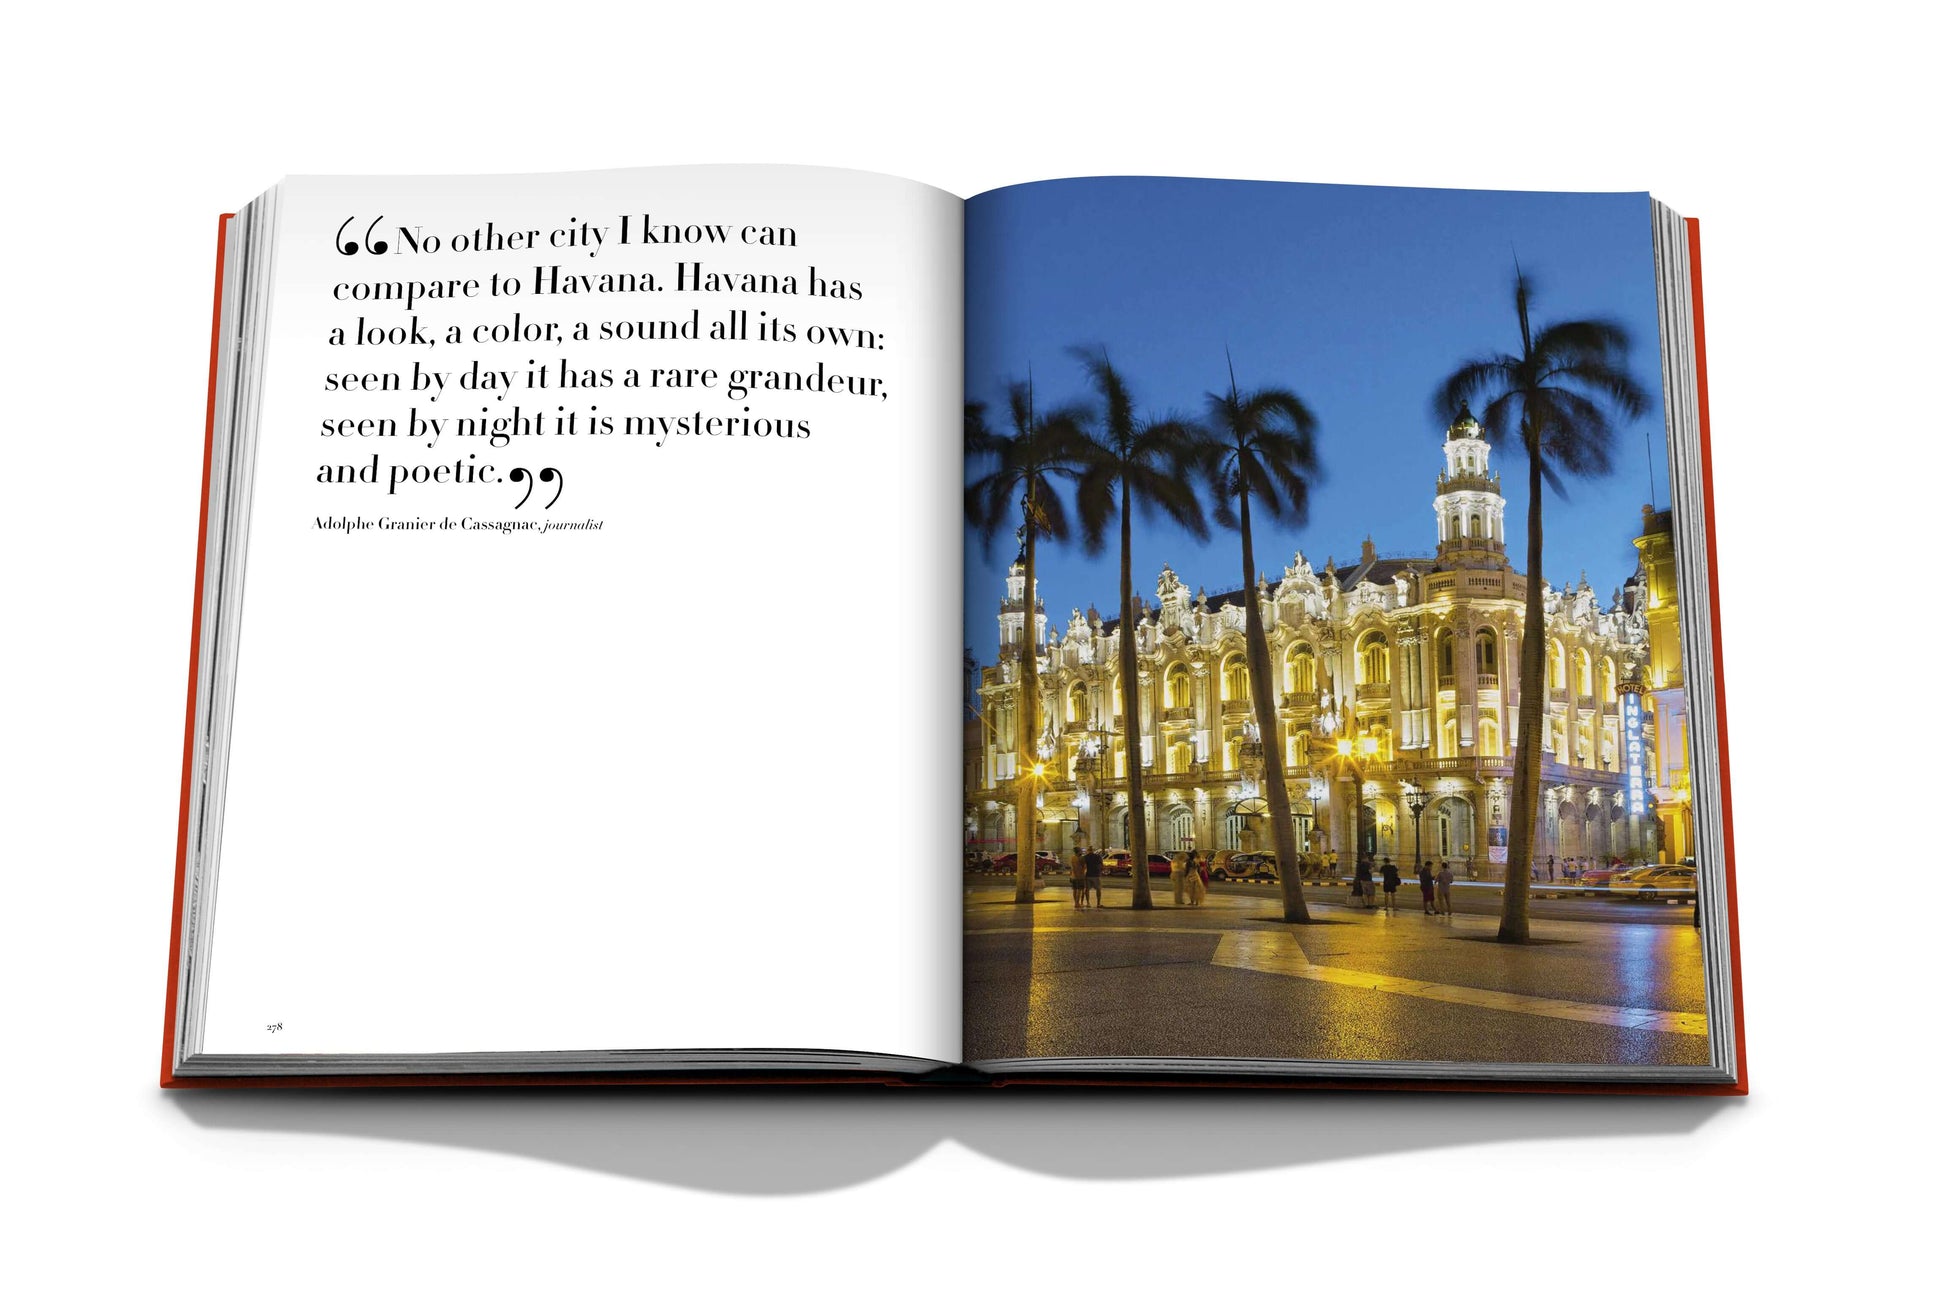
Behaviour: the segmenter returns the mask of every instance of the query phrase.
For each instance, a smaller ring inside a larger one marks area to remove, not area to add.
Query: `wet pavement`
[[[1065,884],[1047,880],[1034,905],[1013,904],[1010,884],[1000,879],[970,883],[966,896],[966,1032],[968,1059],[1102,1055],[1610,1063],[1707,1063],[1701,941],[1684,907],[1620,906],[1639,911],[1627,921],[1593,922],[1534,917],[1532,946],[1495,943],[1496,914],[1426,916],[1415,892],[1395,915],[1347,906],[1344,890],[1306,889],[1314,925],[1284,925],[1276,887],[1216,889],[1202,908],[1177,907],[1165,885],[1153,911],[1130,910],[1127,882],[1107,893],[1107,908],[1076,911]]]

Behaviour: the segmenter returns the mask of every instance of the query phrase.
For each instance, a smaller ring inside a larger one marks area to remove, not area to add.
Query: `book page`
[[[205,1036],[208,1054],[790,1048],[956,1058],[960,1038],[957,898],[951,874],[958,645],[961,202],[946,193],[882,176],[802,168],[698,167],[530,177],[292,179],[277,192],[274,267]]]
[[[994,1070],[1154,1068],[1376,1076],[1716,1078],[1732,1047],[1724,964],[1709,962],[1723,860],[1710,849],[1712,762],[1696,760],[1710,613],[1699,554],[1681,555],[1704,507],[1696,477],[1680,472],[1694,369],[1662,318],[1687,319],[1687,298],[1663,303],[1647,195],[1507,193],[1123,177],[1022,184],[967,202],[967,388],[969,432],[965,621],[970,652],[965,912],[967,1062]],[[1029,487],[1035,531],[1015,541]]]

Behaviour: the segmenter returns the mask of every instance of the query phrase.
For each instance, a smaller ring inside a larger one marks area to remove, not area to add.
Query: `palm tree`
[[[1016,901],[1032,903],[1038,834],[1036,820],[1037,778],[1042,772],[1036,749],[1039,736],[1036,595],[1036,543],[1040,536],[1062,541],[1070,536],[1066,508],[1054,484],[1077,481],[1090,454],[1086,411],[1070,406],[1041,415],[1035,408],[1031,382],[1015,382],[1009,388],[1010,435],[989,430],[981,403],[967,403],[964,422],[965,453],[970,462],[992,461],[993,468],[966,488],[966,515],[987,545],[1019,507],[1020,559],[1024,569],[1025,620],[1020,651],[1019,724],[1016,733]]]
[[[1316,417],[1294,392],[1276,387],[1239,394],[1232,369],[1228,393],[1208,395],[1204,446],[1199,462],[1212,491],[1216,521],[1241,533],[1247,664],[1255,716],[1264,753],[1265,793],[1277,857],[1284,920],[1295,924],[1311,922],[1303,897],[1301,872],[1272,694],[1269,649],[1257,592],[1252,526],[1252,507],[1300,529],[1307,519],[1309,486],[1323,477],[1315,446]]]
[[[1185,421],[1137,419],[1127,387],[1102,350],[1099,356],[1075,349],[1103,403],[1103,422],[1094,441],[1095,453],[1076,490],[1085,546],[1091,555],[1103,551],[1108,522],[1120,518],[1119,670],[1122,689],[1128,796],[1129,846],[1133,860],[1133,909],[1152,909],[1142,769],[1142,735],[1132,574],[1132,509],[1139,508],[1148,516],[1159,510],[1200,541],[1209,537],[1198,496],[1183,472],[1194,460],[1197,430]]]
[[[1535,332],[1529,320],[1533,283],[1515,266],[1514,299],[1520,332],[1521,352],[1494,354],[1464,363],[1447,378],[1435,396],[1435,411],[1444,424],[1468,412],[1469,403],[1482,402],[1478,419],[1490,441],[1505,442],[1514,433],[1528,460],[1526,593],[1521,646],[1513,812],[1499,941],[1524,942],[1529,939],[1529,887],[1540,792],[1544,698],[1545,642],[1542,584],[1542,481],[1566,498],[1560,474],[1592,478],[1610,473],[1617,416],[1632,420],[1647,409],[1648,396],[1628,371],[1629,336],[1621,324],[1599,319],[1559,322]]]

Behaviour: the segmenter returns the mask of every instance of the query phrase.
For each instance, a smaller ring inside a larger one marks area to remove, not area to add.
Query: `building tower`
[[[1027,606],[1025,568],[1023,561],[1016,559],[1009,569],[1006,581],[1006,595],[999,612],[1000,658],[1004,659],[1017,653],[1023,642]],[[1034,601],[1034,625],[1032,642],[1037,649],[1045,642],[1046,630],[1045,608],[1036,591]]]
[[[1443,570],[1458,568],[1505,568],[1504,499],[1498,474],[1489,470],[1490,447],[1480,426],[1465,405],[1448,429],[1444,446],[1446,468],[1436,483],[1435,509],[1438,522],[1437,567]]]
[[[1679,633],[1679,593],[1672,511],[1643,507],[1643,532],[1634,540],[1640,556],[1642,594],[1648,641],[1648,659],[1643,683],[1655,728],[1653,787],[1663,857],[1673,861],[1694,853],[1684,676]]]

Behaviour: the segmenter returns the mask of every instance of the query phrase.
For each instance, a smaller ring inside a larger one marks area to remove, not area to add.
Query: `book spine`
[[[185,712],[185,732],[179,808],[160,1077],[160,1084],[166,1088],[176,1084],[174,1065],[179,1002],[181,957],[192,793],[197,773],[194,746],[206,556],[219,353],[221,334],[221,312],[227,228],[233,214],[225,213],[218,220],[211,330],[211,346],[206,401],[204,447],[198,521]]]

